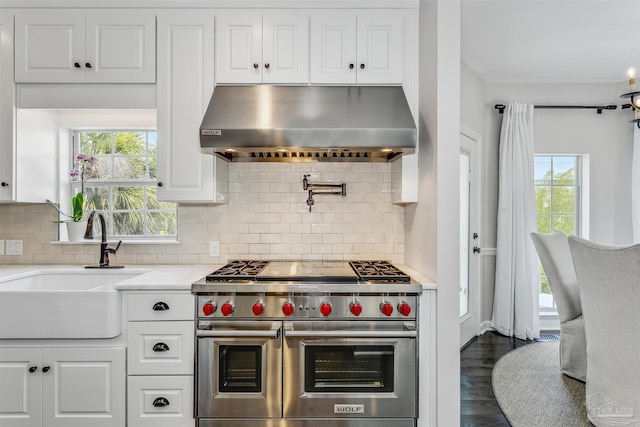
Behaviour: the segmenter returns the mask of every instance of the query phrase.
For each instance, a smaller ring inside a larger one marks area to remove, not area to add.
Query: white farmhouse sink
[[[121,335],[121,293],[113,288],[113,284],[139,275],[143,271],[103,270],[79,270],[37,271],[0,280],[0,339],[97,338],[112,338]]]

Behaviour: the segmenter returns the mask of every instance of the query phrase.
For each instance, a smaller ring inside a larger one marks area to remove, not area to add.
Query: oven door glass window
[[[309,346],[305,346],[305,392],[326,392],[351,393],[364,392],[369,393],[376,392],[385,393],[394,391],[394,346],[367,345],[321,346]]]
[[[251,346],[221,345],[219,349],[219,392],[226,392],[237,393],[244,392],[261,392],[262,388],[262,346]]]

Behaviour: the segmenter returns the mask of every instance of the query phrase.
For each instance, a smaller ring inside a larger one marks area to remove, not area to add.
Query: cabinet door
[[[359,15],[357,19],[357,58],[358,83],[370,84],[383,83],[394,83],[401,84],[403,76],[402,68],[403,56],[403,44],[402,40],[403,28],[402,16],[388,13],[368,14]]]
[[[309,79],[309,16],[305,13],[288,12],[267,14],[263,16],[263,35],[262,39],[263,71],[262,79],[263,83],[308,83]]]
[[[128,427],[193,427],[195,423],[193,418],[194,390],[194,379],[192,375],[186,376],[132,376],[128,378]]]
[[[15,110],[14,103],[13,62],[12,58],[13,54],[13,40],[12,36],[13,32],[13,14],[3,12],[0,16],[0,201],[7,201],[12,200],[15,183],[13,176],[13,150]]]
[[[76,13],[27,13],[15,15],[15,82],[20,83],[73,83],[84,82],[85,78],[85,25],[84,14]]]
[[[163,13],[158,16],[158,82],[157,86],[158,144],[158,200],[190,202],[207,201],[217,201],[214,186],[214,156],[202,154],[200,150],[199,128],[214,88],[214,19],[212,13],[205,11]]]
[[[148,13],[122,12],[114,13],[102,12],[87,14],[86,19],[86,52],[85,63],[87,83],[155,83],[155,15]]]
[[[130,321],[145,321],[194,320],[194,311],[195,299],[194,295],[187,291],[169,292],[156,292],[145,291],[141,292],[127,292],[127,319]]]
[[[189,375],[193,374],[194,346],[194,322],[188,321],[173,321],[169,322],[128,322],[128,375],[157,375],[170,374]]]
[[[216,16],[216,82],[221,83],[261,83],[263,70],[262,43],[262,16],[258,14],[247,14],[235,13],[233,14],[224,14]]]
[[[42,352],[40,348],[0,348],[0,427],[42,427],[42,377],[41,373],[42,363]]]
[[[43,353],[43,364],[51,369],[42,376],[43,392],[46,397],[42,403],[43,425],[49,427],[120,427],[125,425],[125,395],[126,389],[125,348],[44,348]]]
[[[311,83],[356,84],[356,17],[352,15],[316,15],[311,17],[310,48],[311,53],[310,70]]]

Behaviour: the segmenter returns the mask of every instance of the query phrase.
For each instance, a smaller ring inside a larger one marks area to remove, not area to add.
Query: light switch
[[[5,251],[6,255],[22,255],[23,251],[23,241],[21,240],[6,240],[5,243]]]
[[[220,252],[219,241],[210,241],[209,247],[210,251],[210,256],[215,257],[216,257],[220,256]]]
[[[5,241],[4,240],[0,240],[0,255],[4,255],[5,243]]]

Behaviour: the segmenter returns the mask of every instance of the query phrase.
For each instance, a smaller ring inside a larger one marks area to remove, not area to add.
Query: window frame
[[[588,225],[589,221],[588,207],[589,209],[589,155],[585,154],[563,153],[534,153],[534,165],[536,157],[551,157],[553,172],[553,158],[575,158],[575,172],[574,170],[575,184],[572,186],[575,188],[574,215],[574,234],[588,239],[589,229]],[[551,307],[539,304],[539,312],[542,314],[552,314],[557,312],[555,301],[552,296]],[[553,232],[553,191],[550,196],[550,231]],[[535,184],[535,170],[534,172],[534,191],[536,187],[542,187]],[[550,187],[553,190],[553,178]],[[539,215],[536,211],[536,223]]]
[[[147,201],[149,188],[157,189],[157,177],[150,177],[146,179],[117,180],[93,179],[85,181],[84,185],[85,189],[90,188],[107,188],[111,196],[114,189],[131,187],[142,187],[144,198],[144,209],[101,209],[105,216],[107,227],[107,238],[128,241],[142,241],[146,242],[163,241],[177,241],[178,218],[177,209],[178,205],[176,202],[173,209],[166,208],[148,209]],[[81,151],[81,133],[110,133],[112,137],[112,148],[114,143],[114,134],[119,133],[145,133],[145,153],[137,155],[123,155],[115,152],[105,155],[99,155],[99,157],[112,159],[125,158],[145,158],[147,171],[150,167],[150,144],[149,133],[156,133],[156,149],[157,147],[157,128],[144,126],[131,126],[121,127],[106,126],[102,127],[75,127],[69,130],[71,142],[69,161],[72,169],[74,159]],[[143,224],[143,234],[114,234],[113,221],[113,214],[124,214],[133,212],[141,213]],[[157,235],[148,234],[148,227],[147,217],[149,213],[173,213],[175,217],[175,234]],[[70,181],[69,190],[72,195],[81,187],[81,181]],[[85,211],[84,219],[88,216],[89,211]],[[157,148],[155,156],[157,163]]]

